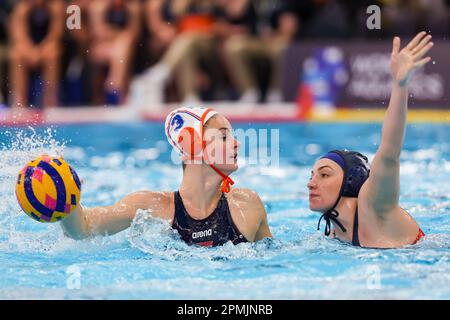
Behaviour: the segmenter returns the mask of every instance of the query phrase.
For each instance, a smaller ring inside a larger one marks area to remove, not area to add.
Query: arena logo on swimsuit
[[[212,229],[208,229],[208,230],[201,231],[192,233],[192,237],[193,239],[202,238],[207,236],[211,236],[212,234]]]

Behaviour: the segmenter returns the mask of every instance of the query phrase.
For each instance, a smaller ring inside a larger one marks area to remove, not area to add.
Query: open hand
[[[395,37],[393,41],[393,48],[391,58],[391,71],[394,81],[402,87],[407,86],[415,70],[422,67],[430,61],[432,57],[422,57],[432,48],[433,44],[431,41],[432,36],[427,34],[426,32],[420,32],[406,47],[400,50],[400,44],[401,42],[399,37]]]

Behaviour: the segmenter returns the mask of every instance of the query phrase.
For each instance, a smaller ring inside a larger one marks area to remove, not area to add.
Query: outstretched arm
[[[79,205],[71,214],[61,221],[63,230],[66,236],[76,239],[81,239],[97,235],[111,235],[119,232],[129,227],[135,216],[137,209],[152,209],[152,216],[165,219],[169,217],[160,215],[169,211],[163,209],[167,202],[167,195],[163,193],[146,191],[142,191],[129,194],[115,204],[111,206],[88,208]]]
[[[399,181],[400,155],[403,145],[407,113],[408,93],[408,87],[411,77],[417,69],[422,67],[430,61],[430,57],[424,57],[434,44],[431,41],[431,35],[427,35],[426,32],[421,32],[404,48],[400,51],[400,37],[395,37],[393,43],[393,47],[391,59],[391,71],[393,78],[393,84],[390,102],[384,118],[382,132],[381,143],[372,163],[370,176],[362,191],[364,192],[369,205],[377,214],[382,215],[387,213],[398,206],[400,182]]]

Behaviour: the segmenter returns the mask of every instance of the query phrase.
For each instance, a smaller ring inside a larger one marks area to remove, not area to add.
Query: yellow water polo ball
[[[25,213],[36,221],[43,222],[54,222],[62,220],[73,211],[79,203],[80,199],[81,184],[77,174],[62,157],[54,157],[47,155],[42,155],[27,163],[19,173],[16,184],[16,196],[20,206]]]

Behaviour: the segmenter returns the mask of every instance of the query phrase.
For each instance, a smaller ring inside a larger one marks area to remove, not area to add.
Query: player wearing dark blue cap
[[[319,159],[313,167],[311,178],[308,184],[310,209],[322,213],[319,223],[318,228],[322,219],[326,221],[325,233],[356,246],[375,248],[395,248],[410,244],[415,244],[425,235],[411,215],[399,206],[400,172],[400,155],[403,143],[406,121],[409,82],[415,71],[429,62],[432,58],[423,56],[432,48],[431,36],[422,31],[404,48],[400,51],[400,41],[399,37],[394,38],[391,60],[391,71],[393,78],[393,85],[390,103],[385,115],[383,125],[381,142],[370,167],[367,157],[358,152],[343,150],[330,151]],[[331,223],[335,227],[331,231]]]

